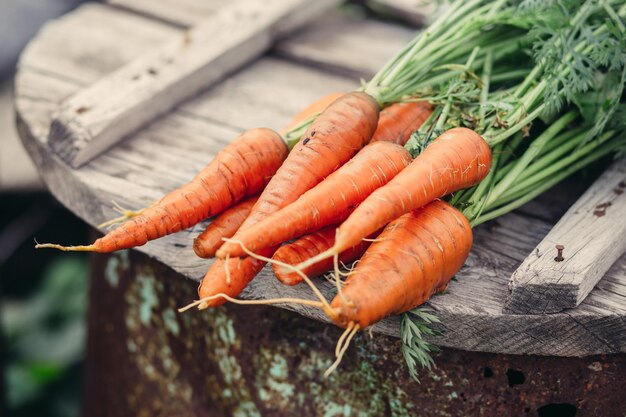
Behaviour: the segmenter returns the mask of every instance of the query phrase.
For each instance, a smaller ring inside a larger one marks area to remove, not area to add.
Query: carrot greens
[[[451,204],[461,210],[474,226],[498,217],[519,207],[591,163],[611,154],[623,153],[626,148],[624,90],[626,78],[626,0],[539,0],[482,2],[476,1],[453,2],[448,13],[480,11],[485,16],[475,16],[476,21],[460,20],[464,46],[473,48],[463,64],[432,67],[420,77],[441,83],[420,86],[414,94],[436,106],[432,116],[412,136],[406,147],[415,157],[445,130],[461,126],[472,128],[486,140],[493,152],[492,169],[486,178],[473,188],[460,191],[450,198]],[[423,320],[418,332],[407,323],[417,323],[415,316],[405,312],[402,321],[403,352],[412,376],[417,377],[417,364],[428,367],[432,363],[428,353],[416,339],[426,334]],[[491,42],[488,33],[498,34],[506,28],[517,34]],[[385,90],[383,97],[394,94]],[[475,45],[472,40],[484,40]]]

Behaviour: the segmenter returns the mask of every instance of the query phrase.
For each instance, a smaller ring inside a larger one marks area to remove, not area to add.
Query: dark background
[[[0,205],[1,209],[0,224],[0,365],[0,416],[57,416],[70,417],[79,416],[85,339],[86,296],[88,283],[87,257],[46,251],[34,252],[33,238],[37,236],[66,236],[76,242],[88,240],[88,227],[61,206],[47,193],[37,177],[35,170],[21,147],[14,125],[12,103],[12,82],[16,60],[22,48],[46,20],[67,12],[78,4],[80,0],[0,0]]]

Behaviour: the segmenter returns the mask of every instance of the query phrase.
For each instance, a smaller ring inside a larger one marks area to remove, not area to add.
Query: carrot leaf
[[[415,381],[419,383],[418,372],[418,368],[425,368],[429,370],[434,363],[431,353],[439,352],[439,348],[435,345],[425,340],[425,337],[435,337],[441,335],[441,332],[432,328],[432,325],[440,322],[438,318],[433,314],[431,310],[425,307],[415,309],[403,314],[401,321],[402,351],[404,358],[409,369],[409,374]]]

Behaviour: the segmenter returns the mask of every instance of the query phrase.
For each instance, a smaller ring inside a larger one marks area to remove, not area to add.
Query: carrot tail
[[[257,200],[257,196],[236,205],[225,211],[212,221],[202,233],[195,238],[193,248],[196,255],[202,258],[209,258],[214,256],[218,248],[224,243],[222,238],[231,238],[249,215],[253,206]]]
[[[392,220],[411,210],[421,207],[435,199],[450,193],[479,183],[487,174],[491,166],[491,150],[482,137],[470,129],[462,128],[455,128],[447,131],[435,140],[406,168],[385,185],[375,191],[357,207],[347,220],[339,226],[337,240],[333,249],[326,256],[331,256],[357,244],[365,237],[384,226]]]
[[[334,322],[342,328],[353,322],[364,328],[391,314],[407,311],[427,301],[433,293],[445,287],[454,274],[461,268],[469,253],[472,243],[472,233],[470,223],[459,211],[443,201],[436,200],[429,204],[405,214],[388,224],[379,237],[367,250],[358,264],[348,277],[341,291],[330,304],[335,316]]]
[[[93,245],[69,246],[65,246],[57,244],[45,243],[41,244],[37,243],[35,246],[35,249],[50,248],[59,250],[64,251],[80,251],[95,252],[99,252],[98,248]]]
[[[321,253],[330,248],[334,245],[336,226],[330,226],[312,234],[306,235],[292,243],[284,245],[277,250],[273,257],[277,261],[294,266]],[[302,277],[292,269],[276,264],[271,266],[277,278],[283,283],[287,285],[295,285],[302,282]],[[338,261],[345,264],[352,262],[360,258],[370,244],[370,241],[363,240],[360,244],[345,251],[339,254]],[[321,275],[333,269],[333,258],[327,258],[319,262],[311,265],[300,271],[309,277],[313,277]]]
[[[413,132],[419,129],[428,118],[432,112],[432,106],[426,102],[402,102],[392,104],[381,111],[377,128],[372,137],[372,141],[389,141],[404,146],[411,136]]]
[[[325,226],[342,221],[348,216],[352,209],[364,200],[375,190],[388,182],[411,162],[410,154],[401,146],[388,142],[374,142],[362,149],[357,155],[319,184],[301,196],[298,200],[247,229],[237,234],[240,241],[249,249],[253,251],[276,245],[288,240],[319,229]],[[216,255],[221,258],[228,256],[242,256],[241,247],[237,245],[225,244],[218,251]]]
[[[83,249],[98,252],[110,252],[142,245],[149,241],[187,228],[206,218],[221,212],[241,199],[259,192],[278,168],[287,155],[287,148],[280,135],[269,129],[252,129],[247,131],[221,151],[210,164],[206,167],[189,183],[163,197],[159,202],[143,210],[141,214],[132,218]]]
[[[233,298],[238,296],[246,286],[261,270],[264,266],[266,262],[250,257],[243,258],[230,258],[227,260],[218,259],[212,264],[207,273],[202,280],[198,290],[200,299],[207,299],[207,301],[198,307],[203,308],[213,307],[224,304],[228,299],[222,297],[210,298],[220,294],[225,294]],[[276,248],[270,248],[261,252],[261,255],[271,257]]]
[[[125,208],[120,205],[115,201],[112,201],[114,211],[119,212],[120,216],[104,222],[96,226],[100,229],[110,228],[114,225],[122,222],[132,218],[142,213],[144,209],[133,210]]]

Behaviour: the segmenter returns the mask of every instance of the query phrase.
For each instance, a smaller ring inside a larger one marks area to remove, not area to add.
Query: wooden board
[[[334,28],[321,20],[298,36],[285,41],[280,57],[266,57],[238,72],[229,79],[180,107],[80,169],[72,170],[50,151],[46,143],[51,112],[62,99],[121,65],[146,44],[165,37],[177,28],[103,5],[90,4],[45,27],[23,54],[16,80],[16,104],[20,134],[48,187],[59,200],[89,223],[95,225],[115,215],[110,206],[111,198],[130,208],[145,206],[166,192],[188,180],[228,141],[242,128],[262,124],[277,127],[313,99],[328,92],[353,88],[359,80],[343,76],[354,69],[346,68],[336,71],[341,62],[334,45],[344,45],[342,27],[353,24],[349,17],[337,18]],[[495,222],[477,228],[474,248],[466,265],[444,295],[435,297],[430,304],[442,320],[443,336],[435,340],[437,344],[461,349],[509,353],[575,356],[626,351],[626,258],[621,258],[577,309],[551,315],[509,315],[502,312],[509,277],[524,258],[553,226],[541,212],[543,205],[537,204],[538,217],[519,212],[507,215]],[[202,277],[211,262],[196,258],[191,251],[191,240],[201,230],[200,226],[150,243],[138,249],[194,281]],[[241,296],[256,299],[282,296],[313,297],[305,287],[285,287],[272,277],[267,267]],[[291,58],[288,51],[298,51],[303,38],[308,41],[302,46],[316,51],[316,66],[305,65]],[[408,38],[414,31],[369,20],[379,37],[403,31]],[[376,325],[373,331],[399,336],[399,318],[392,317]],[[368,55],[372,41],[370,36],[352,40],[352,54]],[[317,310],[288,305],[284,307],[317,320],[327,320]],[[115,28],[106,36],[82,42],[76,33],[106,32],[106,28]],[[316,32],[318,23],[328,34],[318,39],[307,31]],[[65,243],[62,236],[36,236],[40,240],[60,240]],[[397,39],[379,39],[380,44],[397,45]],[[52,56],[48,51],[60,44],[67,45]],[[85,60],[85,56],[97,57],[97,63]],[[328,295],[330,290],[326,283],[319,283]],[[102,51],[122,50],[109,56]],[[315,38],[323,42],[315,50]],[[324,64],[326,50],[329,64]]]
[[[108,4],[128,10],[139,14],[157,19],[182,27],[190,27],[197,24],[223,6],[224,2],[216,0],[106,0]],[[367,0],[363,2],[373,10],[377,11],[383,16],[403,21],[415,26],[422,26],[426,20],[426,17],[436,10],[436,5],[414,0]]]
[[[553,313],[576,307],[581,303],[616,260],[626,252],[626,159],[622,159],[611,166],[584,194],[568,211],[532,252],[528,256],[512,276],[509,285],[510,292],[505,303],[505,311],[514,314],[528,314]]]
[[[263,2],[252,0],[237,0],[222,7],[211,16],[188,31],[175,35],[163,45],[156,44],[147,52],[64,101],[53,118],[49,141],[50,148],[74,168],[81,166],[147,123],[166,113],[178,104],[220,80],[228,73],[258,57],[271,46],[274,41],[329,8],[337,4],[340,0],[324,0],[311,3],[307,0],[267,0]]]

